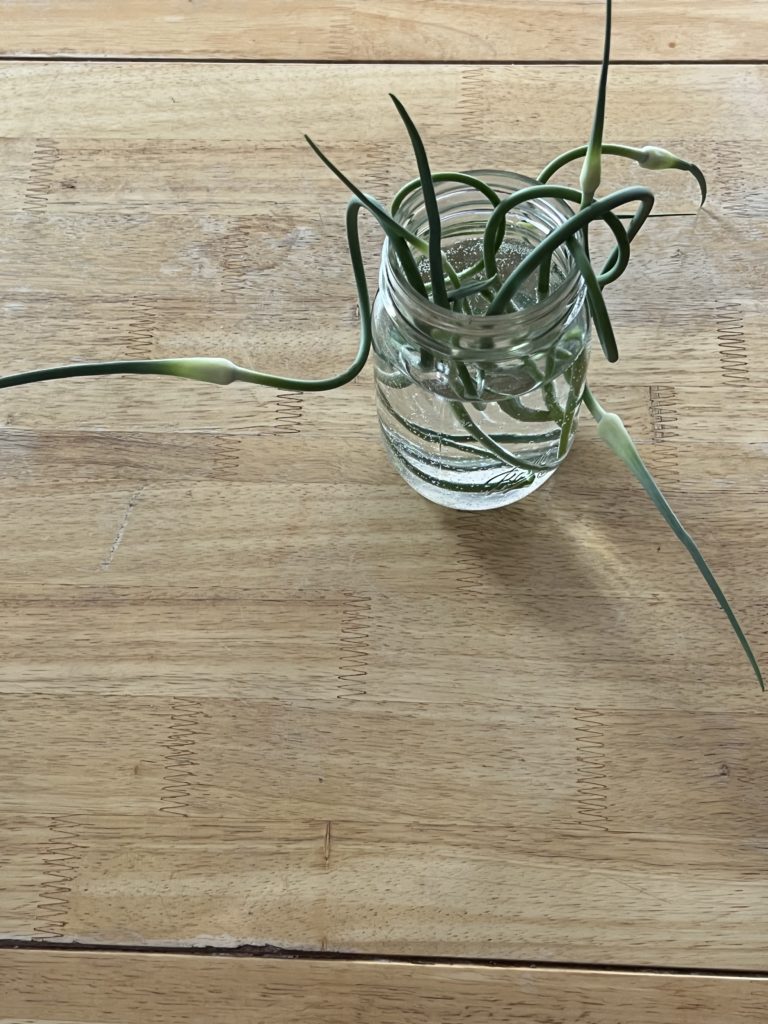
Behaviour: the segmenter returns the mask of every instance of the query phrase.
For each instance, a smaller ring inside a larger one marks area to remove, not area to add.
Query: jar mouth
[[[586,287],[570,252],[563,243],[553,255],[553,267],[557,268],[559,280],[544,299],[537,299],[525,308],[494,315],[460,312],[437,305],[415,290],[408,281],[388,237],[382,248],[381,282],[396,304],[398,311],[420,335],[420,343],[436,351],[456,356],[498,359],[502,352],[522,355],[541,347],[545,336],[567,327],[571,309],[577,313],[584,300]],[[534,225],[542,238],[574,216],[573,208],[563,200],[546,198],[529,200],[514,209],[507,217],[508,226],[521,222]],[[468,184],[441,182],[434,185],[444,225],[450,222],[452,213],[457,221],[472,208],[486,220],[493,210],[487,198]],[[396,214],[396,220],[418,237],[428,236],[428,220],[420,187],[406,197]],[[512,172],[482,169],[463,172],[485,182],[503,197],[523,188],[541,184],[535,180]],[[427,323],[430,329],[426,334],[423,329]]]

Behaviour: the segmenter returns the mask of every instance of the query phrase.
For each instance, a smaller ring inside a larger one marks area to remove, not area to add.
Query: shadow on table
[[[728,624],[723,620],[722,631],[707,628],[707,591],[696,570],[639,487],[605,447],[588,439],[540,491],[515,505],[474,515],[443,509],[444,522],[455,536],[459,550],[458,588],[475,602],[471,621],[509,628],[511,643],[539,645],[542,659],[555,661],[562,671],[569,669],[574,686],[598,664],[604,677],[615,664],[617,685],[634,676],[666,690],[672,673],[678,692],[689,691],[692,703],[699,701],[703,673],[714,673],[720,681],[728,649],[722,642]]]

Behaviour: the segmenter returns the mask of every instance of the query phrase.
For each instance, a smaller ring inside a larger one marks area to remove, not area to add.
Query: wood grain
[[[598,60],[600,51],[605,0],[584,0],[577,4],[564,0],[418,0],[325,0],[321,3],[298,0],[164,0],[160,3],[141,0],[115,5],[92,0],[50,0],[44,5],[3,0],[0,7],[3,16],[2,53],[13,55],[133,56],[289,60],[375,61],[526,61]],[[760,60],[768,56],[768,11],[757,0],[699,0],[694,5],[682,0],[623,0],[615,9],[614,58],[634,60]]]
[[[767,970],[766,710],[737,645],[686,556],[585,421],[574,454],[548,487],[518,508],[468,518],[422,503],[392,474],[377,443],[369,379],[316,397],[154,380],[76,380],[4,393],[0,406],[0,542],[4,553],[0,597],[0,762],[5,888],[0,898],[0,934],[13,938],[179,946],[260,944],[366,953]],[[348,170],[385,199],[413,171],[404,136],[384,97],[394,87],[421,121],[437,165],[510,164],[531,172],[588,132],[589,110],[577,124],[567,100],[594,87],[594,68],[346,67],[16,64],[0,71],[6,135],[1,141],[0,353],[4,371],[97,357],[215,353],[270,369],[314,373],[345,364],[359,329],[342,236],[343,191],[300,141],[308,127]],[[762,661],[768,662],[765,428],[764,119],[768,69],[671,67],[613,69],[610,133],[617,140],[662,143],[699,161],[712,177],[712,201],[701,215],[655,219],[611,302],[624,356],[615,368],[594,359],[593,379],[606,403],[619,407],[735,602]],[[456,1019],[510,1019],[516,987],[532,990],[554,1020],[696,1020],[724,1021],[704,980],[550,976],[475,974],[457,970]],[[443,969],[353,965],[329,985],[328,1005],[367,1006],[390,969],[404,1006],[425,985],[424,1020]],[[696,189],[684,175],[656,176],[661,212],[694,213]],[[733,1021],[757,1020],[751,988],[733,980]],[[269,1020],[296,1019],[314,983],[309,975]],[[111,976],[86,958],[105,988],[135,989],[131,974]],[[11,1020],[34,1019],[38,1009],[16,987]],[[268,970],[259,965],[194,960],[194,970]],[[61,1019],[104,1019],[95,998]],[[482,104],[488,94],[516,117],[502,124]],[[645,985],[651,1011],[631,1010],[633,985]],[[275,970],[335,972],[341,966],[277,964]],[[87,1000],[86,974],[66,998]],[[68,964],[52,956],[50,981]],[[543,93],[552,116],[537,115]]]
[[[0,951],[0,990],[4,994],[2,1024],[94,1024],[98,1021],[133,1024],[292,1024],[301,1019],[317,1024],[389,1024],[408,1019],[433,1024],[490,1024],[494,1022],[574,1024],[714,1024],[763,1024],[768,988],[766,979],[614,973],[594,971],[392,963],[215,958],[145,954],[54,952],[26,952]]]

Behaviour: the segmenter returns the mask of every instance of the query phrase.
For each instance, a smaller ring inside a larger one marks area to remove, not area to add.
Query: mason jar
[[[553,253],[547,293],[541,291],[538,273],[532,274],[514,297],[514,307],[501,315],[483,315],[492,295],[477,293],[444,309],[418,293],[409,283],[388,239],[383,246],[378,288],[373,311],[373,343],[378,413],[384,445],[394,466],[415,491],[441,505],[468,510],[494,508],[520,500],[540,487],[565,459],[572,444],[585,381],[589,351],[589,322],[585,286],[566,245]],[[471,269],[482,254],[482,239],[491,208],[488,198],[469,185],[441,182],[435,186],[441,216],[443,252],[456,272],[472,282]],[[517,206],[508,214],[505,238],[496,256],[502,280],[542,238],[572,216],[573,210],[561,200],[536,199]],[[407,196],[397,212],[398,221],[418,237],[428,237],[428,220],[420,188]],[[485,181],[502,198],[536,182],[515,173],[483,170],[468,173]],[[425,258],[418,267],[428,287],[429,269]]]

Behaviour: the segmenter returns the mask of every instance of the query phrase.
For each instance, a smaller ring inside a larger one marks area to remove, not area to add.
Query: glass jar
[[[586,373],[589,350],[589,324],[585,286],[565,245],[553,254],[549,293],[539,298],[537,273],[532,274],[515,297],[513,310],[501,315],[482,315],[489,302],[480,292],[447,308],[435,305],[410,286],[388,240],[383,246],[378,290],[373,311],[373,343],[378,411],[384,444],[396,469],[415,490],[436,503],[465,510],[493,508],[518,501],[541,486],[563,461],[572,444]],[[491,208],[487,198],[469,185],[444,182],[435,185],[442,222],[443,250],[456,272],[468,271],[482,253],[482,238]],[[521,204],[508,213],[506,235],[496,258],[503,279],[540,240],[573,214],[565,202],[541,198]],[[421,189],[406,197],[396,219],[417,236],[428,236],[428,222]],[[501,198],[536,182],[512,172],[470,171],[491,186]],[[426,282],[430,279],[426,259],[418,266]]]

